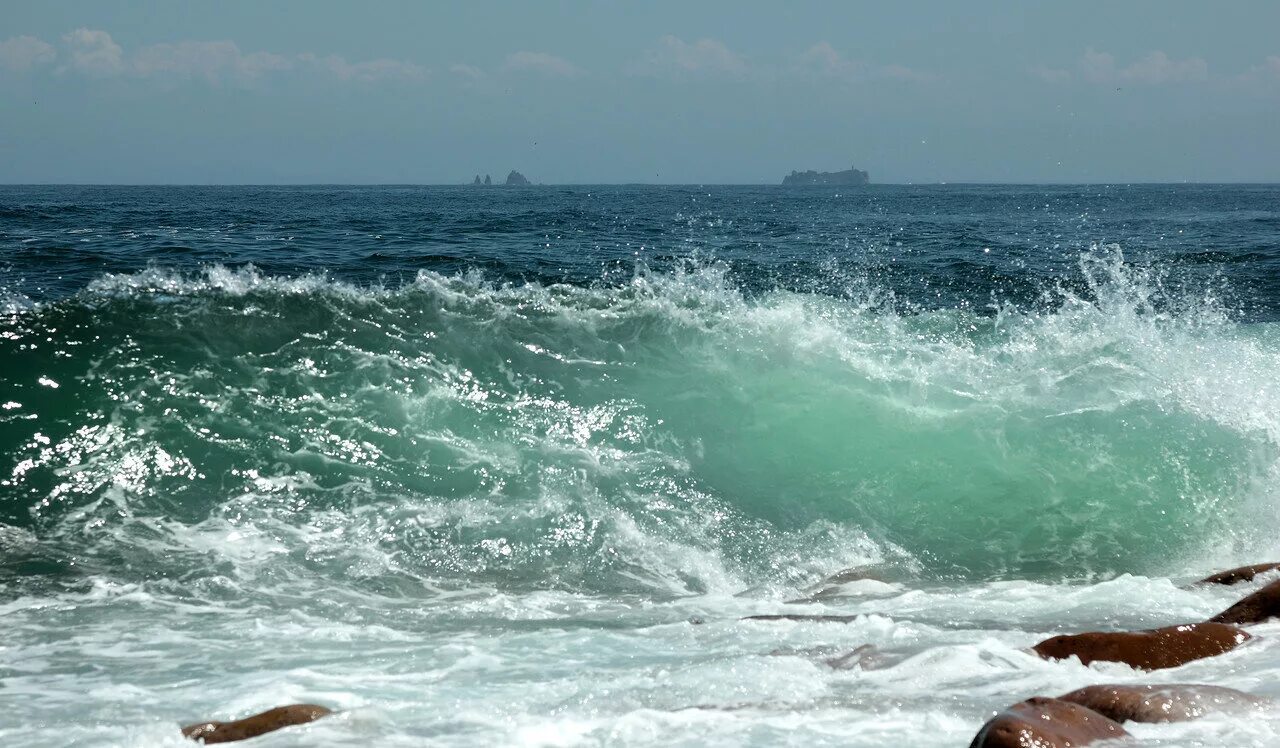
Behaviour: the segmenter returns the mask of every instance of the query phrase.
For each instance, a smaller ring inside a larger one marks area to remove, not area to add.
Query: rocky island
[[[812,170],[802,172],[794,171],[783,179],[782,185],[865,185],[869,183],[869,173],[851,167],[849,170],[833,172],[819,172]]]
[[[526,177],[516,170],[512,170],[508,175],[504,183],[507,186],[529,186],[532,184]],[[490,175],[486,174],[482,180],[478,173],[471,183],[474,186],[491,186],[493,182]]]

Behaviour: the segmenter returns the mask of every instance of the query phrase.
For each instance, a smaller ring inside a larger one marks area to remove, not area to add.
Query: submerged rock
[[[853,669],[870,670],[876,670],[883,669],[895,664],[894,658],[887,655],[874,645],[870,644],[864,644],[844,654],[824,659],[824,663],[835,670],[849,670]]]
[[[1149,670],[1176,667],[1191,661],[1218,655],[1232,650],[1252,637],[1241,629],[1220,623],[1199,623],[1133,632],[1095,632],[1058,636],[1042,641],[1032,649],[1044,659],[1064,659],[1076,655],[1085,666],[1097,661],[1121,662],[1135,668]]]
[[[1277,580],[1252,593],[1222,612],[1210,619],[1210,622],[1239,625],[1260,623],[1273,618],[1280,618],[1280,580]]]
[[[1226,687],[1192,684],[1129,685],[1104,684],[1086,687],[1058,697],[1061,700],[1079,704],[1118,722],[1128,721],[1161,723],[1193,720],[1212,713],[1239,713],[1271,705],[1271,700]]]
[[[228,722],[212,721],[189,725],[180,729],[184,737],[209,744],[239,741],[251,738],[286,727],[308,723],[332,713],[329,708],[312,704],[294,704],[274,708],[242,719]]]
[[[1222,585],[1232,585],[1253,580],[1257,575],[1272,571],[1280,568],[1280,563],[1264,563],[1240,567],[1214,574],[1198,581],[1197,585],[1215,584]]]
[[[1035,697],[1011,706],[981,727],[969,748],[1073,748],[1086,745],[1102,740],[1121,738],[1129,736],[1121,725],[1105,716],[1078,704],[1045,697]]]
[[[749,621],[779,621],[833,623],[851,623],[865,617],[869,614],[854,614],[842,615],[828,614],[824,615],[816,614],[763,614],[744,617],[740,620]]]

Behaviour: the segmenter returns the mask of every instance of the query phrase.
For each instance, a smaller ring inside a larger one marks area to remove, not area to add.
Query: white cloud
[[[1202,81],[1208,78],[1208,65],[1202,58],[1192,58],[1177,60],[1168,57],[1164,52],[1156,51],[1119,72],[1122,80],[1155,84],[1174,81]]]
[[[1265,60],[1263,64],[1255,69],[1259,72],[1275,78],[1280,79],[1280,56],[1268,56]]]
[[[932,80],[934,76],[899,64],[875,65],[857,60],[848,59],[834,48],[829,42],[821,41],[811,46],[799,56],[796,67],[800,72],[850,80],[885,78],[900,80],[921,81]]]
[[[234,42],[226,41],[183,41],[176,43],[158,44],[143,48],[133,55],[130,67],[132,73],[143,77],[169,75],[184,77],[202,77],[213,84],[226,78],[243,79],[257,78],[264,73],[291,69],[292,63],[285,57],[268,53],[242,53]]]
[[[647,74],[678,73],[706,73],[739,74],[746,72],[748,67],[744,59],[719,41],[705,37],[690,44],[675,36],[668,35],[660,39],[657,48],[647,51],[640,62],[631,68],[636,72]]]
[[[70,56],[69,68],[91,76],[108,76],[122,73],[125,69],[123,50],[106,31],[79,28],[65,35],[63,39],[69,48]]]
[[[509,71],[527,71],[555,77],[572,77],[578,75],[581,71],[568,61],[546,53],[525,51],[519,51],[507,56],[503,69]]]
[[[412,62],[382,58],[352,62],[338,55],[318,55],[309,53],[287,56],[266,52],[243,52],[234,42],[188,40],[144,46],[128,54],[106,31],[80,28],[64,35],[63,41],[67,49],[67,61],[58,68],[59,72],[76,72],[94,77],[125,76],[137,78],[200,78],[212,84],[250,81],[271,73],[290,71],[329,75],[343,81],[420,80],[430,73],[425,67]],[[0,65],[15,67],[53,60],[57,53],[51,46],[30,37],[19,37],[0,43]]]
[[[1155,51],[1125,67],[1117,67],[1114,57],[1110,54],[1096,51],[1091,48],[1086,50],[1079,63],[1082,76],[1087,80],[1100,83],[1124,83],[1153,85],[1166,83],[1203,81],[1208,79],[1208,65],[1202,58],[1173,59],[1161,51]]]
[[[50,63],[56,59],[56,51],[54,47],[43,40],[30,36],[23,35],[0,41],[0,68],[16,71],[24,71],[33,67]]]
[[[429,74],[427,69],[414,63],[384,58],[358,62],[349,62],[340,56],[332,55],[321,57],[308,53],[299,56],[299,60],[309,68],[330,73],[341,80],[371,81],[392,79],[405,80],[421,80]]]
[[[800,57],[800,63],[802,67],[818,71],[829,75],[844,76],[856,73],[856,66],[851,62],[845,59],[830,43],[823,41],[810,46]]]

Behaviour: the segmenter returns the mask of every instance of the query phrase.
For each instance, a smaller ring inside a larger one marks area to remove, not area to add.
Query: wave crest
[[[1117,248],[1100,248],[1081,257],[1082,286],[1047,288],[1038,308],[995,303],[995,312],[906,310],[864,278],[841,297],[785,291],[744,294],[723,265],[697,264],[661,274],[640,269],[616,285],[495,284],[478,275],[422,273],[404,286],[364,288],[318,276],[286,278],[218,266],[187,275],[159,269],[100,278],[75,297],[11,312],[2,325],[0,442],[6,456],[1,521],[37,532],[45,560],[74,557],[84,568],[152,570],[168,576],[238,576],[266,583],[321,573],[399,589],[400,580],[672,593],[803,582],[844,565],[897,557],[934,571],[978,576],[1139,571],[1273,539],[1278,480],[1280,342],[1272,325],[1235,323],[1218,295],[1178,288],[1161,269],[1127,265]]]

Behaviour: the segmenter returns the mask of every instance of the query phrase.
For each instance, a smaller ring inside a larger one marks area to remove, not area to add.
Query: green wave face
[[[324,574],[377,586],[484,579],[500,586],[678,593],[783,580],[811,566],[894,558],[935,573],[981,577],[1153,571],[1214,548],[1244,546],[1275,535],[1279,342],[1270,325],[1237,325],[1207,300],[1153,304],[1157,283],[1113,257],[1092,258],[1095,287],[1087,300],[1064,293],[1044,311],[898,313],[870,293],[847,299],[779,292],[745,298],[714,268],[638,277],[626,287],[492,286],[477,277],[427,274],[396,290],[360,289],[316,278],[282,279],[214,268],[197,277],[154,272],[105,278],[68,300],[11,311],[0,326],[0,510],[14,569],[56,576],[91,569],[133,578]]]

